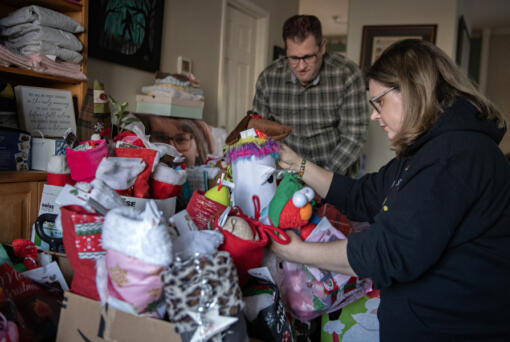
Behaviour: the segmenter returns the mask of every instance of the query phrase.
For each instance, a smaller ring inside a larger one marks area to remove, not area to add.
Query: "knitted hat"
[[[93,117],[98,119],[102,119],[108,117],[110,113],[109,102],[104,90],[104,86],[100,81],[95,80],[93,85],[94,103],[94,110]]]
[[[141,260],[152,265],[167,266],[172,262],[172,247],[171,238],[168,231],[168,227],[164,224],[162,216],[154,200],[148,200],[145,210],[142,214],[134,208],[128,207],[122,207],[116,208],[108,212],[106,216],[103,228],[102,243],[104,249],[112,249]]]

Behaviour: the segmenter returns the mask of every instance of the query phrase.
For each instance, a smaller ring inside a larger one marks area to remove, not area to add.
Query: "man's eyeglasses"
[[[294,67],[298,65],[301,60],[307,65],[314,64],[317,60],[318,54],[320,53],[316,52],[318,53],[305,55],[300,57],[296,56],[286,56],[286,58],[290,66]]]
[[[380,113],[382,108],[380,106],[379,99],[391,91],[397,89],[397,87],[392,87],[375,96],[369,99],[369,102],[375,110],[379,113]]]

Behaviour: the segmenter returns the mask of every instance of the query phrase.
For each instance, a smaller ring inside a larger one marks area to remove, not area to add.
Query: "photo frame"
[[[360,67],[362,71],[366,71],[380,55],[385,49],[395,42],[405,39],[413,38],[426,40],[434,44],[436,39],[437,25],[435,24],[425,24],[423,25],[375,25],[363,26],[363,27],[360,62]]]
[[[120,2],[112,0],[95,0],[89,2],[89,56],[151,72],[159,70],[160,64],[162,30],[164,7],[164,0],[149,0],[139,1],[133,0]]]
[[[456,57],[456,63],[461,69],[467,73],[469,68],[470,46],[471,40],[469,32],[463,16],[460,16],[458,24],[457,40]]]

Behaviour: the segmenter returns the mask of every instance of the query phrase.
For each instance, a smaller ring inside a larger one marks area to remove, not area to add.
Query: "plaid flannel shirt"
[[[359,166],[358,162],[362,147],[366,139],[369,111],[365,83],[359,68],[351,61],[339,55],[330,55],[326,53],[323,59],[323,64],[318,75],[314,81],[304,87],[297,79],[289,68],[285,58],[280,58],[264,70],[257,80],[255,96],[253,102],[253,110],[263,117],[293,127],[293,132],[283,141],[298,154],[318,165],[331,171],[352,177],[356,176]]]

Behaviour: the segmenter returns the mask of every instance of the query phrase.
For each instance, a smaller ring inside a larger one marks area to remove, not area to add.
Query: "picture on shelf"
[[[112,62],[148,71],[159,71],[160,61],[164,0],[146,0],[142,1],[132,0],[119,1],[109,0],[95,0],[89,2],[89,56],[98,58]]]

